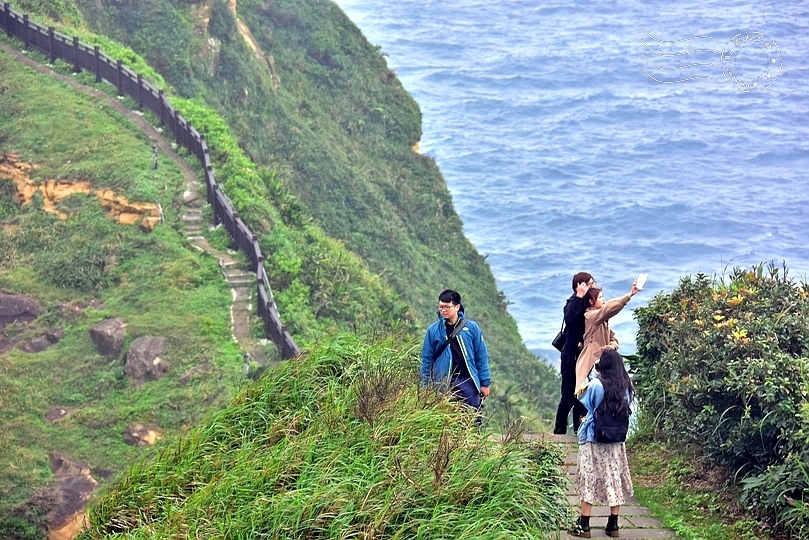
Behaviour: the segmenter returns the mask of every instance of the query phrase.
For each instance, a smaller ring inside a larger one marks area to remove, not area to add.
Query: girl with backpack
[[[579,447],[577,465],[576,484],[581,502],[581,511],[574,528],[568,531],[573,536],[590,538],[590,515],[593,504],[607,504],[610,508],[610,514],[605,530],[608,537],[619,537],[618,519],[620,508],[634,493],[624,442],[628,428],[630,405],[634,401],[635,391],[620,355],[614,349],[606,348],[595,365],[598,376],[582,386],[577,397],[587,410],[587,415],[578,429]]]

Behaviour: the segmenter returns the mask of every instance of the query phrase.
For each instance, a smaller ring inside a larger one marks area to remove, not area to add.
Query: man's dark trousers
[[[557,412],[554,430],[554,434],[564,434],[567,432],[568,416],[571,410],[573,411],[573,425],[574,433],[577,431],[581,421],[581,417],[586,414],[586,409],[575,397],[575,385],[576,377],[575,370],[576,360],[571,361],[562,361],[560,368],[561,374],[561,397]]]

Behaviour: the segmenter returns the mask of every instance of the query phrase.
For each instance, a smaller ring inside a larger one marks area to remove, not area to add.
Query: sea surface
[[[631,309],[645,305],[657,292],[672,290],[683,276],[701,273],[720,276],[734,267],[786,262],[790,275],[802,279],[809,271],[809,3],[762,1],[617,2],[446,0],[336,0],[372,44],[379,45],[401,81],[422,108],[424,132],[420,149],[437,159],[469,239],[487,258],[527,347],[551,363],[558,363],[558,354],[549,344],[561,325],[561,314],[575,271],[593,273],[608,299],[626,293],[639,272],[650,275],[644,290],[612,322],[625,354],[634,352],[637,326]],[[474,305],[466,306],[474,319]]]

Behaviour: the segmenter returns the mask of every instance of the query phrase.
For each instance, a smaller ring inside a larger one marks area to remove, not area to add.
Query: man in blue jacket
[[[420,376],[422,384],[434,383],[443,388],[449,388],[468,406],[475,409],[480,409],[482,400],[489,395],[490,379],[490,372],[487,349],[479,325],[465,317],[460,294],[448,288],[439,295],[438,310],[439,320],[428,326],[422,347]],[[456,336],[450,339],[454,331]]]

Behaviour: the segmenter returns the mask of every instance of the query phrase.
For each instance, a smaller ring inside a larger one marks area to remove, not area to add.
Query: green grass
[[[147,235],[136,226],[122,226],[108,219],[96,198],[75,194],[57,206],[69,216],[65,222],[41,210],[41,196],[21,208],[11,199],[11,181],[0,178],[0,289],[32,296],[44,307],[44,314],[26,327],[17,323],[5,328],[5,335],[30,339],[53,327],[64,327],[64,339],[41,353],[27,354],[15,349],[0,356],[0,493],[0,528],[7,533],[16,516],[41,525],[42,514],[50,510],[36,502],[38,492],[56,482],[48,467],[48,451],[59,451],[76,461],[88,465],[101,483],[112,481],[122,469],[151,451],[124,444],[121,434],[129,423],[153,424],[168,440],[197,423],[209,410],[224,407],[243,385],[240,352],[232,341],[229,316],[230,294],[216,260],[190,247],[179,232],[173,202],[183,191],[183,177],[177,165],[165,158],[156,172],[149,169],[152,142],[122,116],[46,76],[39,75],[0,51],[0,74],[4,91],[0,93],[0,152],[18,155],[20,160],[38,166],[31,173],[35,181],[47,179],[90,180],[94,187],[113,188],[131,200],[160,200],[168,221]],[[124,317],[128,343],[137,336],[154,335],[166,338],[165,360],[172,366],[167,377],[134,390],[123,371],[123,358],[109,359],[99,356],[88,334],[89,326],[110,317]],[[185,371],[200,364],[208,366],[205,374],[194,377],[183,387],[178,380]],[[44,419],[53,407],[69,408],[74,412],[52,425]],[[73,315],[67,306],[92,300],[100,303]]]
[[[90,529],[81,538],[174,538],[180,530],[189,537],[222,538],[271,538],[532,539],[549,537],[568,517],[568,508],[555,502],[564,498],[565,477],[561,470],[561,450],[551,443],[516,444],[494,441],[474,426],[472,415],[442,395],[418,387],[414,358],[416,351],[394,336],[370,342],[341,334],[314,347],[303,357],[280,366],[243,391],[226,410],[214,413],[180,439],[167,445],[156,455],[134,466],[127,475],[92,507]]]
[[[636,498],[679,537],[688,540],[774,540],[768,529],[752,515],[748,515],[738,502],[739,490],[733,484],[730,475],[693,451],[676,450],[653,438],[642,428],[627,445],[631,471],[633,476]]]

